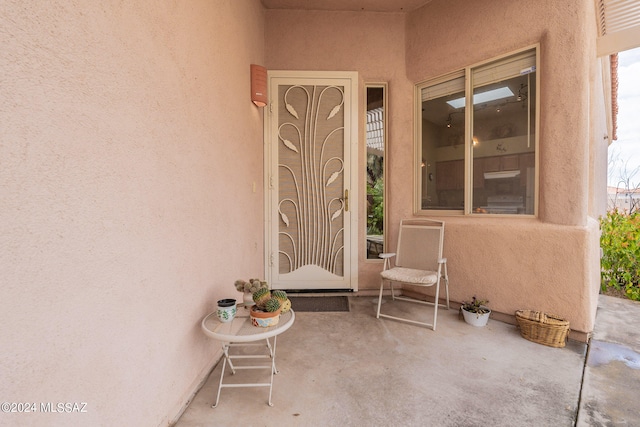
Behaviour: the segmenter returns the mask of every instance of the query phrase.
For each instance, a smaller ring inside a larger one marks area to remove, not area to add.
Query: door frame
[[[349,71],[306,71],[284,70],[270,70],[267,74],[267,87],[271,89],[272,79],[289,79],[293,85],[296,79],[319,79],[328,80],[333,79],[350,80],[350,96],[345,101],[345,119],[349,117],[349,130],[345,129],[345,140],[349,139],[348,149],[345,154],[345,161],[349,166],[349,177],[345,176],[345,186],[349,191],[349,211],[345,213],[345,219],[349,225],[350,250],[344,253],[345,259],[344,275],[348,286],[339,290],[358,291],[358,256],[360,244],[358,238],[358,215],[360,204],[358,177],[359,170],[358,166],[359,108],[359,81],[357,72]],[[276,175],[273,170],[273,160],[272,155],[273,145],[279,142],[272,140],[271,131],[275,95],[268,90],[268,105],[263,109],[264,171],[264,275],[269,284],[273,285],[273,270],[277,265],[276,258],[277,254],[273,254],[273,235],[272,231],[273,221],[278,221],[278,217],[273,214],[272,198],[271,191],[275,190],[274,180]],[[327,290],[337,290],[333,288],[322,288],[318,291]]]

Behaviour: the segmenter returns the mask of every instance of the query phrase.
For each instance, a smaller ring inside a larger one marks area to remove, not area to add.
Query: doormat
[[[346,296],[311,297],[295,297],[289,296],[292,305],[292,309],[296,312],[346,312],[350,311],[348,297]]]

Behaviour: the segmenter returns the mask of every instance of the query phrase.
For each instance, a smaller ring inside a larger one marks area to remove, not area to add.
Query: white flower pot
[[[480,327],[486,325],[489,319],[490,313],[490,309],[488,313],[480,314],[467,311],[462,307],[462,311],[465,322],[471,325]],[[487,307],[482,307],[485,308]]]
[[[253,294],[250,292],[245,292],[243,295],[243,300],[244,308],[248,310],[249,310],[251,306],[255,304],[255,303],[253,300]]]
[[[222,299],[217,302],[217,315],[220,321],[224,323],[231,322],[235,318],[237,310],[236,305],[236,299]]]

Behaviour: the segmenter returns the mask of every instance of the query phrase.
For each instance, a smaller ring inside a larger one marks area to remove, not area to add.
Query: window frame
[[[389,174],[388,161],[389,145],[388,130],[389,124],[388,117],[388,90],[388,82],[373,81],[364,83],[364,110],[365,110],[363,127],[364,131],[364,155],[365,161],[364,172],[366,172],[367,146],[366,148],[367,138],[366,132],[367,126],[366,120],[367,106],[367,89],[372,88],[379,88],[383,90],[383,138],[384,142],[383,167],[383,183],[384,187],[383,194],[383,252],[387,252],[388,246],[388,202],[389,188],[387,184]],[[365,215],[363,221],[366,231],[367,221],[367,185],[365,176],[362,192],[364,198],[363,202],[365,207],[364,211]],[[365,249],[364,262],[381,263],[385,260],[381,258],[369,258],[367,252],[367,237],[365,232]]]
[[[414,181],[413,195],[414,203],[414,214],[420,216],[457,216],[499,218],[511,217],[516,218],[537,218],[539,214],[539,158],[540,98],[540,83],[541,79],[540,58],[540,47],[538,43],[489,59],[437,77],[419,82],[415,85],[414,98]],[[472,122],[473,106],[472,102],[473,86],[472,71],[492,63],[529,51],[535,51],[535,119],[533,124],[534,128],[534,209],[532,214],[473,213],[473,130]],[[464,118],[465,122],[464,137],[464,206],[463,210],[455,209],[422,209],[422,89],[440,84],[461,77],[465,78],[465,103]]]

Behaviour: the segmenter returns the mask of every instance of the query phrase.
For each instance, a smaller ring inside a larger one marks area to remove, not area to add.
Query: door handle
[[[348,189],[345,189],[344,192],[344,199],[343,197],[344,204],[344,208],[345,212],[349,211],[349,202]]]

